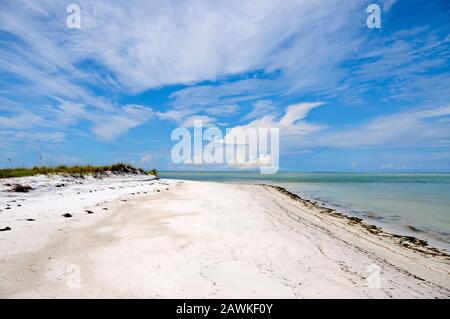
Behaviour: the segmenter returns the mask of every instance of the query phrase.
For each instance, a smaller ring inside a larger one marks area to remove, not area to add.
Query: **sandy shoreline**
[[[40,297],[61,298],[96,298],[113,297],[136,298],[330,298],[450,298],[450,259],[437,251],[400,237],[389,236],[385,233],[363,225],[360,221],[352,220],[303,202],[274,188],[265,186],[183,181],[157,181],[144,177],[135,176],[83,181],[34,178],[26,179],[39,187],[26,194],[6,193],[4,185],[0,192],[0,229],[9,226],[12,230],[0,232],[0,298]],[[71,213],[71,218],[63,218],[62,213]]]

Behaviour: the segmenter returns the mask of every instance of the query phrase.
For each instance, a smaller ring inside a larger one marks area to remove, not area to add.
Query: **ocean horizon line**
[[[450,174],[450,171],[297,171],[285,170],[281,170],[274,174],[267,174],[266,176],[281,174],[287,174],[291,173],[298,174],[400,174],[430,174],[428,175],[437,174]],[[191,173],[253,173],[257,174],[262,175],[258,170],[250,170],[252,171],[242,170],[237,171],[235,170],[158,170],[158,172],[163,173],[184,173],[182,172]]]

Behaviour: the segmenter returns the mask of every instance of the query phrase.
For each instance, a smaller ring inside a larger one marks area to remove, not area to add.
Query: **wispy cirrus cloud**
[[[94,124],[93,125],[92,132],[105,141],[109,141],[113,140],[125,132],[146,122],[153,117],[154,113],[151,109],[138,105],[125,105],[120,111],[113,114],[109,114],[106,116],[96,115],[93,119]]]
[[[290,138],[301,140],[312,134],[320,131],[326,128],[326,126],[309,122],[306,119],[309,112],[316,108],[324,105],[326,103],[320,102],[305,102],[301,103],[293,104],[286,107],[281,116],[265,115],[251,121],[244,125],[235,126],[230,130],[224,140],[227,141],[227,136],[234,136],[235,132],[239,131],[244,132],[248,128],[276,128],[280,130],[280,135],[281,139]]]
[[[201,122],[203,126],[207,127],[213,125],[216,121],[216,119],[208,116],[202,115],[198,115],[200,116],[191,116],[186,118],[181,124],[182,127],[188,128],[193,127],[196,121],[197,121]]]
[[[0,124],[3,130],[7,129],[9,133],[10,138],[22,136],[24,144],[27,141],[34,142],[42,140],[36,136],[49,136],[49,141],[56,142],[60,142],[64,141],[67,131],[76,126],[81,122],[86,122],[92,133],[99,139],[106,142],[111,141],[121,135],[125,132],[146,122],[154,117],[154,112],[150,108],[137,105],[126,105],[122,107],[117,107],[112,110],[91,110],[86,105],[64,101],[56,106],[44,106],[37,109],[32,112],[25,110],[16,111],[11,116],[0,116]]]
[[[262,116],[242,126],[237,126],[232,129],[241,130],[251,127],[256,128],[265,128],[270,127],[279,128],[283,152],[309,151],[320,148],[343,149],[390,149],[422,147],[448,148],[450,144],[450,106],[417,108],[384,116],[380,116],[362,123],[350,125],[335,129],[331,123],[315,123],[308,119],[311,111],[319,107],[333,107],[320,102],[300,103],[286,106],[281,116],[275,117],[268,115]]]
[[[450,126],[448,121],[450,120],[450,106],[443,106],[441,107],[415,108],[411,110],[378,117],[365,123],[342,129],[324,131],[305,143],[310,145],[325,146],[340,148],[370,147],[381,148],[386,148],[431,147],[450,147]]]
[[[277,108],[271,100],[259,100],[252,104],[252,110],[248,113],[241,119],[244,121],[254,119],[260,117],[263,115],[275,114],[278,112]]]

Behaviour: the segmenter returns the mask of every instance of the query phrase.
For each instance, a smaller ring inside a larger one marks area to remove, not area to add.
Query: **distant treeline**
[[[39,167],[27,168],[0,169],[0,178],[6,178],[30,176],[45,174],[45,175],[52,174],[64,174],[73,176],[96,175],[102,175],[109,172],[116,174],[147,174],[156,176],[157,172],[156,169],[146,171],[142,169],[134,167],[128,164],[120,163],[111,165],[99,166],[84,165],[86,166],[64,166],[64,165],[53,167],[49,167],[43,166]]]

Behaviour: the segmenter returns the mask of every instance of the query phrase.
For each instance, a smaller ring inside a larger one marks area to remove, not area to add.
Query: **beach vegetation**
[[[140,168],[136,168],[128,164],[122,163],[111,164],[113,165],[95,166],[87,165],[67,166],[63,165],[51,167],[45,166],[37,166],[30,168],[14,168],[0,169],[0,178],[8,178],[41,175],[61,174],[81,178],[87,175],[101,176],[108,173],[117,174],[141,174],[156,175],[156,169],[146,171]]]

